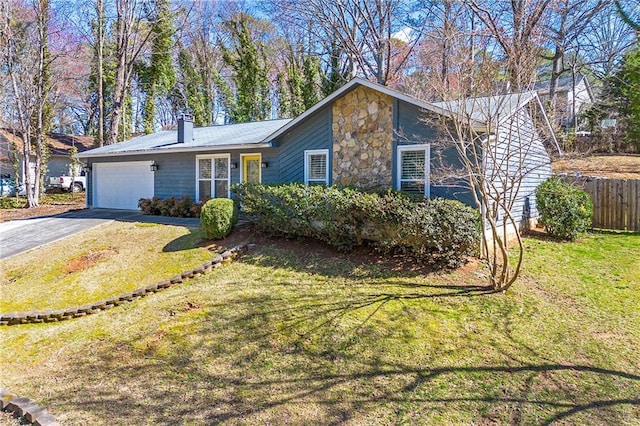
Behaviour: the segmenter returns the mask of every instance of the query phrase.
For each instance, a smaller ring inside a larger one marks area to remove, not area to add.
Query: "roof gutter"
[[[236,145],[214,146],[187,147],[139,150],[131,151],[124,151],[104,153],[80,153],[75,156],[78,158],[90,158],[113,157],[141,155],[158,154],[182,153],[209,151],[232,151],[242,149],[271,148],[274,144],[270,142],[268,143],[260,143]]]

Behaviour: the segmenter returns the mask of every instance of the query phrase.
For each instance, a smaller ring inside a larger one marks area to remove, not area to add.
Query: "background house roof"
[[[71,135],[56,133],[52,133],[45,136],[45,140],[50,149],[50,155],[55,156],[68,156],[71,148],[75,146],[79,152],[88,151],[94,147],[94,138],[90,136],[85,136]],[[20,132],[14,131],[11,129],[2,128],[0,131],[0,159],[5,160],[9,159],[10,144],[13,144],[20,153],[22,152],[22,140]]]
[[[556,91],[573,91],[573,80],[571,76],[564,76],[557,79]],[[550,80],[549,80],[535,82],[532,88],[541,94],[548,94],[550,86]],[[575,82],[576,86],[585,78],[583,75],[579,74],[575,78]]]
[[[93,157],[109,155],[136,154],[155,152],[168,152],[191,151],[206,149],[226,148],[247,145],[260,145],[266,137],[290,121],[290,119],[280,119],[267,121],[203,127],[197,127],[193,129],[193,141],[182,143],[177,143],[177,130],[167,130],[134,138],[120,143],[105,146],[88,151],[79,155],[79,157]]]

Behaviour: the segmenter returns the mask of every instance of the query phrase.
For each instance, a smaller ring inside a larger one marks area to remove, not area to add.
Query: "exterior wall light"
[[[155,160],[151,162],[150,167],[150,171],[153,172],[157,171],[159,167]]]
[[[236,162],[231,162],[230,164],[230,168],[233,169],[237,169],[238,167],[238,163]]]
[[[261,168],[266,168],[268,167],[268,163],[266,162],[261,162]]]

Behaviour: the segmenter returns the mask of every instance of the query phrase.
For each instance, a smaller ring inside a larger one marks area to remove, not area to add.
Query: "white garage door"
[[[134,210],[138,210],[138,202],[140,198],[151,198],[154,193],[154,173],[150,169],[151,162],[147,161],[137,162],[101,163],[93,163],[93,206],[99,208],[108,208]]]

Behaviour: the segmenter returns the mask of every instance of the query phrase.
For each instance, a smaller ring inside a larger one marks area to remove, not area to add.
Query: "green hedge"
[[[201,211],[200,220],[201,227],[205,233],[207,238],[221,239],[227,236],[231,231],[238,220],[237,209],[233,200],[225,198],[209,199],[202,207]]]
[[[313,186],[294,184],[271,186],[242,183],[234,185],[232,189],[241,205],[244,213],[255,218],[255,223],[260,230],[272,236],[317,238],[343,250],[348,250],[365,242],[385,251],[399,251],[416,257],[454,266],[460,265],[466,257],[476,255],[479,243],[479,219],[477,211],[454,200],[434,199],[416,202],[404,194],[396,192],[370,193],[348,188]]]
[[[587,231],[591,225],[593,213],[593,205],[587,193],[557,177],[552,177],[539,186],[536,190],[536,201],[541,221],[549,235],[566,240],[575,240],[579,234]]]

